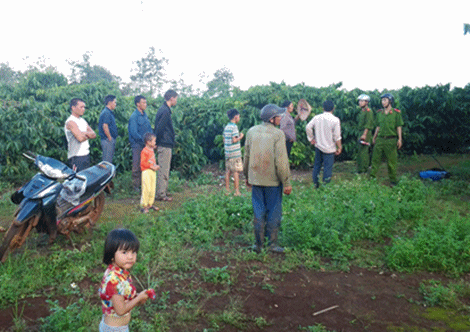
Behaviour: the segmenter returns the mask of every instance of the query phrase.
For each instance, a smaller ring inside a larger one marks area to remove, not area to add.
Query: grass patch
[[[104,213],[98,224],[89,233],[72,235],[73,246],[61,236],[53,246],[37,249],[35,241],[30,241],[0,265],[0,308],[16,306],[15,325],[20,331],[24,323],[21,301],[31,297],[46,297],[51,314],[40,322],[42,330],[53,331],[79,330],[90,326],[97,330],[101,314],[96,292],[89,284],[98,285],[105,267],[101,263],[104,238],[109,231],[117,227],[127,227],[137,235],[142,245],[137,262],[132,271],[137,288],[156,288],[159,298],[134,311],[130,330],[143,331],[191,330],[190,326],[198,326],[194,330],[222,331],[228,326],[240,330],[269,330],[273,324],[262,315],[250,316],[244,311],[242,298],[235,294],[240,267],[248,272],[247,283],[274,296],[281,291],[275,282],[299,268],[347,271],[350,265],[386,268],[393,271],[427,271],[447,274],[454,277],[470,272],[470,221],[467,217],[468,207],[460,202],[462,198],[470,197],[470,189],[465,182],[470,171],[469,163],[453,167],[453,178],[437,183],[426,182],[410,175],[402,177],[398,186],[391,188],[348,173],[349,180],[337,180],[317,191],[302,181],[293,181],[293,194],[284,198],[280,242],[288,249],[282,259],[266,253],[256,254],[248,250],[253,241],[251,195],[243,188],[243,197],[226,196],[221,194],[217,178],[205,173],[190,183],[172,172],[170,183],[173,192],[189,192],[178,204],[168,205],[157,214],[143,215],[138,212],[138,195],[127,190],[131,187],[130,172],[116,177],[114,196],[106,202]],[[467,310],[462,297],[470,295],[467,283],[451,283],[444,285],[430,280],[420,286],[423,303],[458,310]],[[5,193],[0,199],[0,216],[11,214],[14,207]],[[302,331],[327,331],[322,325],[298,327]],[[222,298],[227,299],[216,309],[206,307],[212,300],[216,302]],[[217,266],[200,264],[209,254]],[[56,302],[59,296],[71,300],[63,306]],[[10,190],[7,184],[0,182],[2,190]],[[270,276],[272,282],[261,282],[265,276]],[[202,284],[212,289],[203,289]]]

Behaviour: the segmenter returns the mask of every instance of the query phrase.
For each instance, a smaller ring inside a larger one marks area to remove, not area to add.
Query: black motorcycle
[[[80,232],[92,226],[99,218],[103,210],[105,200],[104,191],[109,193],[113,186],[112,180],[115,175],[115,165],[105,161],[77,173],[62,162],[54,159],[29,152],[23,154],[26,158],[31,159],[40,170],[31,180],[11,195],[12,202],[19,205],[14,215],[14,219],[3,239],[3,243],[0,247],[0,262],[5,261],[9,253],[23,245],[32,228],[36,228],[38,232],[49,234],[49,244],[53,243],[58,233],[63,234],[69,238],[70,231]]]

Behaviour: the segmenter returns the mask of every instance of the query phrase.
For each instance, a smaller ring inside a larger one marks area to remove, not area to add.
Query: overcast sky
[[[33,63],[43,56],[62,73],[68,76],[70,67],[65,60],[81,61],[85,52],[92,51],[91,64],[105,67],[112,73],[128,81],[133,62],[142,58],[151,46],[163,52],[158,55],[168,59],[167,74],[170,79],[179,79],[181,74],[186,84],[197,84],[201,73],[211,76],[218,69],[226,67],[234,74],[234,85],[246,90],[251,86],[283,81],[290,85],[304,82],[309,86],[321,87],[342,81],[345,89],[382,90],[450,83],[461,88],[470,82],[470,34],[463,36],[463,23],[470,23],[470,0],[424,1],[419,0],[371,1],[340,1],[292,0],[288,1],[242,0],[235,1],[183,0],[164,1],[156,0],[83,0],[79,1],[27,0],[1,1],[2,18],[0,22],[1,40],[0,62],[8,62],[15,70],[24,70],[27,63]]]

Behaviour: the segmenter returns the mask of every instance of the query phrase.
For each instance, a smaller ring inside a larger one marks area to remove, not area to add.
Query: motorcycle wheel
[[[96,222],[100,217],[104,208],[105,199],[105,195],[102,191],[94,200],[92,209],[89,215],[91,225],[94,225]]]
[[[35,215],[37,216],[33,216],[19,225],[12,223],[10,226],[3,239],[3,242],[0,248],[0,262],[4,263],[8,256],[10,252],[16,249],[21,247],[24,243],[32,228],[36,226],[39,220],[39,215]]]

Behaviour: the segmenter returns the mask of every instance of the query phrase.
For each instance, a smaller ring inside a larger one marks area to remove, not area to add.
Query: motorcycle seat
[[[109,181],[112,176],[112,168],[103,162],[91,167],[81,171],[77,173],[77,177],[86,178],[87,184],[85,195],[88,197],[88,194],[92,194],[103,187],[105,183]]]

